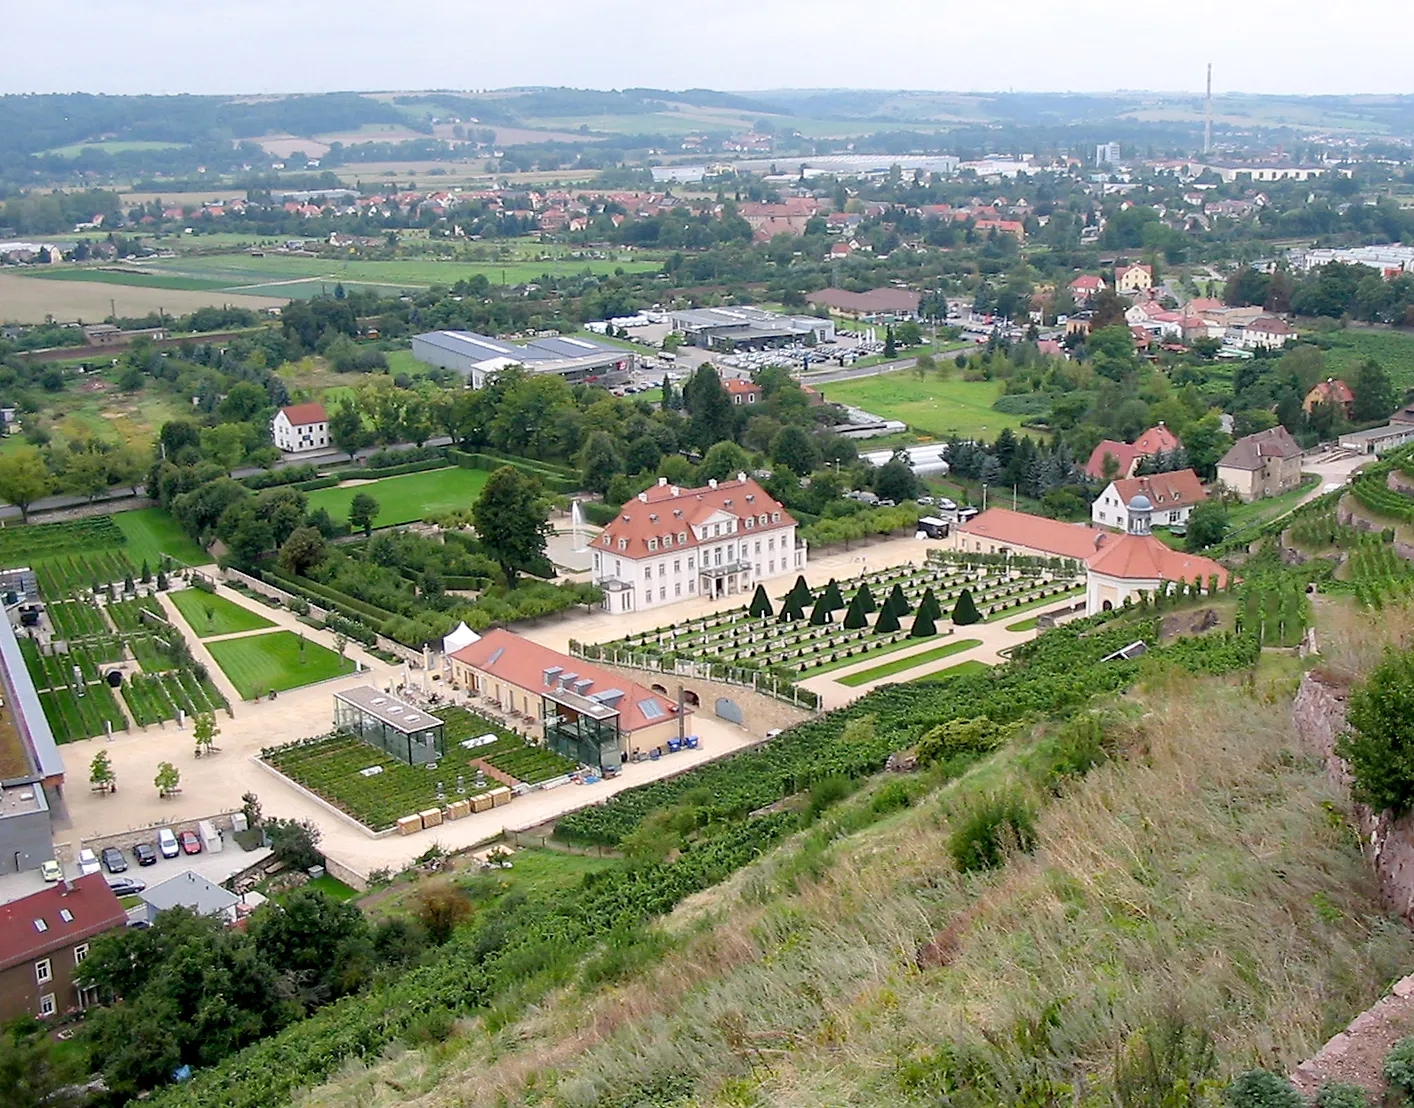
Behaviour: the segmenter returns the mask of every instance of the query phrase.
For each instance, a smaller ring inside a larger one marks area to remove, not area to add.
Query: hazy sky
[[[1215,90],[1293,93],[1414,92],[1414,70],[1408,62],[1409,0],[1289,0],[1282,4],[1242,0],[1213,9],[1188,5],[1083,5],[1052,0],[1016,0],[991,8],[948,0],[727,0],[664,8],[634,0],[542,0],[523,4],[484,0],[343,0],[316,4],[262,0],[5,0],[6,64],[0,68],[0,92],[217,93],[450,88],[479,89],[531,84],[607,88],[638,86],[735,90],[799,87],[1086,91],[1119,89],[1198,90],[1208,61],[1215,65]]]

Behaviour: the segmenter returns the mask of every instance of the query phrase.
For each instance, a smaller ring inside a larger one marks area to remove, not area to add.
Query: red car
[[[202,845],[200,840],[196,833],[191,831],[183,831],[178,837],[181,849],[185,854],[192,855],[201,853],[202,849]]]

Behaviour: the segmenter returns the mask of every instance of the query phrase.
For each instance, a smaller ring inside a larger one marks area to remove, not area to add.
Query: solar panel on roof
[[[665,714],[660,704],[657,700],[650,699],[640,701],[636,704],[646,719],[655,719],[660,718]]]
[[[503,654],[505,649],[504,646],[496,649],[488,659],[487,665],[493,664],[500,659]]]

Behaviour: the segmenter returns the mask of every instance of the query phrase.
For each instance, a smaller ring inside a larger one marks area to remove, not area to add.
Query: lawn
[[[208,643],[207,649],[243,698],[254,699],[271,691],[287,690],[345,674],[354,672],[354,662],[288,630]]]
[[[1297,489],[1272,497],[1234,506],[1228,509],[1228,523],[1231,531],[1238,531],[1249,526],[1258,526],[1295,508],[1321,478],[1313,474],[1303,474],[1301,484]]]
[[[923,681],[944,680],[959,676],[969,675],[986,671],[990,668],[988,664],[976,660],[971,661],[965,661],[937,672],[921,676],[913,680]]]
[[[88,267],[61,269],[37,269],[27,272],[26,276],[47,280],[93,282],[107,284],[187,291],[213,291],[226,287],[226,282],[215,280],[152,272]]]
[[[1056,604],[1065,599],[1069,599],[1081,595],[1085,592],[1085,587],[1078,587],[1063,594],[1038,599],[1000,610],[990,615],[985,615],[982,622],[993,622],[1003,619],[1010,618],[1022,612],[1032,609]]]
[[[275,626],[272,621],[220,595],[209,594],[200,589],[188,588],[169,593],[170,598],[185,620],[200,637],[204,638],[244,631],[258,630]]]
[[[991,406],[1002,393],[1001,382],[971,382],[929,374],[921,381],[914,370],[899,370],[888,373],[818,386],[826,400],[858,407],[884,418],[901,420],[914,430],[942,439],[955,435],[966,438],[984,438],[990,441],[1006,426],[1015,430],[1021,427],[1023,417],[995,411]]]
[[[125,537],[124,551],[133,564],[140,567],[145,560],[155,572],[163,555],[180,563],[191,566],[208,564],[213,560],[200,546],[185,534],[175,520],[163,509],[154,507],[116,513],[111,517]]]
[[[852,687],[872,682],[912,668],[932,662],[944,657],[971,649],[980,644],[981,640],[973,639],[955,640],[921,653],[902,657],[872,668],[836,679],[842,684]]]
[[[1035,629],[1037,624],[1038,616],[1033,616],[1028,618],[1006,626],[1006,630],[1012,632],[1022,632]]]
[[[379,511],[374,524],[376,528],[416,522],[429,514],[471,508],[489,477],[488,472],[455,467],[382,479],[364,484],[317,490],[308,494],[308,506],[311,511],[324,507],[335,520],[346,521],[351,501],[359,493],[371,494],[379,503]]]

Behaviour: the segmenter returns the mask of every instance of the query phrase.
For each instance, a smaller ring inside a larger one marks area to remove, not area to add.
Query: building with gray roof
[[[64,765],[32,679],[24,663],[16,636],[8,618],[0,618],[0,875],[34,869],[54,856],[52,821],[64,815],[63,797]]]
[[[413,357],[420,361],[456,371],[474,388],[481,388],[497,373],[512,366],[519,366],[533,374],[554,374],[564,377],[568,383],[586,383],[610,387],[625,382],[635,366],[635,354],[629,350],[575,336],[551,336],[520,343],[497,339],[471,332],[446,330],[414,336],[412,342]]]
[[[241,902],[238,896],[193,871],[186,872],[145,890],[139,895],[146,909],[149,922],[153,921],[159,912],[175,907],[183,907],[201,916],[218,916],[230,923],[237,919],[236,905]]]

